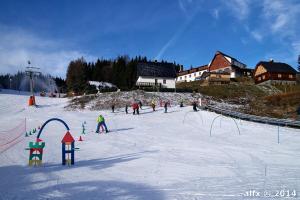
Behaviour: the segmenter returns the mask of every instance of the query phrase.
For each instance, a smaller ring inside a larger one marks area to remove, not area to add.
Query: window
[[[196,73],[194,73],[194,77],[196,77]]]
[[[280,74],[278,74],[278,78],[282,78],[282,75]]]
[[[180,80],[182,80],[182,77],[180,77]]]
[[[261,77],[258,77],[258,81],[261,81]]]
[[[263,81],[265,79],[265,75],[263,75],[262,77]]]
[[[191,78],[191,74],[190,73],[189,78]]]
[[[163,79],[163,84],[166,84],[166,79]]]
[[[187,76],[183,77],[186,79],[187,79]]]
[[[291,78],[292,80],[293,76],[292,74],[291,74],[289,74],[289,78]]]

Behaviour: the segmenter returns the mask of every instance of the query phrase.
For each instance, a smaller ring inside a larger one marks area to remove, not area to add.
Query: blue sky
[[[296,68],[297,64],[297,57],[300,53],[300,1],[288,0],[166,0],[95,0],[77,1],[73,0],[47,1],[29,1],[1,0],[0,5],[0,73],[12,72],[25,69],[27,60],[31,60],[33,66],[40,67],[44,72],[64,77],[70,60],[83,56],[90,62],[98,58],[114,58],[119,55],[128,55],[132,57],[138,55],[146,56],[151,59],[174,61],[183,65],[187,68],[207,64],[212,58],[215,51],[219,50],[234,57],[253,68],[258,61],[271,59],[288,63]]]

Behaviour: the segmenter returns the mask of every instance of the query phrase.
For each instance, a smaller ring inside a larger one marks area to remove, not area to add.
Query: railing
[[[137,81],[136,86],[145,87],[158,87],[163,88],[164,87],[161,83],[157,83],[145,82],[138,82]]]
[[[214,112],[224,115],[244,120],[256,122],[260,123],[264,123],[269,124],[281,126],[286,126],[300,129],[300,121],[296,120],[286,119],[281,119],[266,117],[259,116],[247,114],[229,110],[214,106],[208,105],[203,108],[205,108]]]

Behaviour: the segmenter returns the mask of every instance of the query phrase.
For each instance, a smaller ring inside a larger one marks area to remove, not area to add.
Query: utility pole
[[[10,91],[12,88],[12,79],[10,75],[9,79],[10,85]]]
[[[298,72],[300,72],[300,54],[298,57]]]
[[[30,66],[31,62],[29,60],[28,62],[28,67],[26,67],[26,71],[25,71],[27,76],[29,76],[30,80],[30,90],[31,94],[30,99],[32,101],[28,101],[30,102],[29,105],[37,105],[35,104],[34,89],[34,85],[33,78],[35,75],[39,75],[42,73],[38,71],[41,69],[40,68],[32,67]]]

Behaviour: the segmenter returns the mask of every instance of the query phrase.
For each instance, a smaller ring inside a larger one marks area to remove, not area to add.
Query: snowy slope
[[[191,107],[171,107],[168,114],[163,113],[163,109],[159,108],[153,113],[150,108],[144,108],[139,116],[127,115],[121,109],[114,113],[107,111],[65,111],[64,107],[68,104],[68,99],[57,99],[37,97],[38,108],[27,106],[28,97],[11,94],[0,94],[0,133],[16,126],[26,117],[28,130],[37,127],[50,118],[57,117],[65,120],[71,129],[71,133],[77,140],[80,135],[82,122],[86,121],[87,130],[88,134],[83,136],[84,142],[76,142],[76,146],[81,150],[75,153],[75,166],[69,167],[61,166],[61,140],[66,132],[62,124],[55,122],[49,123],[43,132],[41,137],[46,143],[44,155],[43,167],[27,167],[29,151],[24,150],[30,141],[34,141],[34,136],[24,138],[21,142],[6,151],[0,155],[0,199],[154,199],[248,199],[242,195],[250,190],[275,192],[282,189],[300,192],[300,134],[299,130],[287,128],[280,128],[280,144],[277,144],[277,127],[243,121],[236,121],[240,130],[240,136],[233,119],[225,117],[219,117],[215,122],[210,136],[211,123],[217,114],[204,111],[193,113]],[[107,134],[95,134],[96,119],[99,112],[104,115],[111,133]],[[265,199],[261,197],[251,197],[250,199]]]

